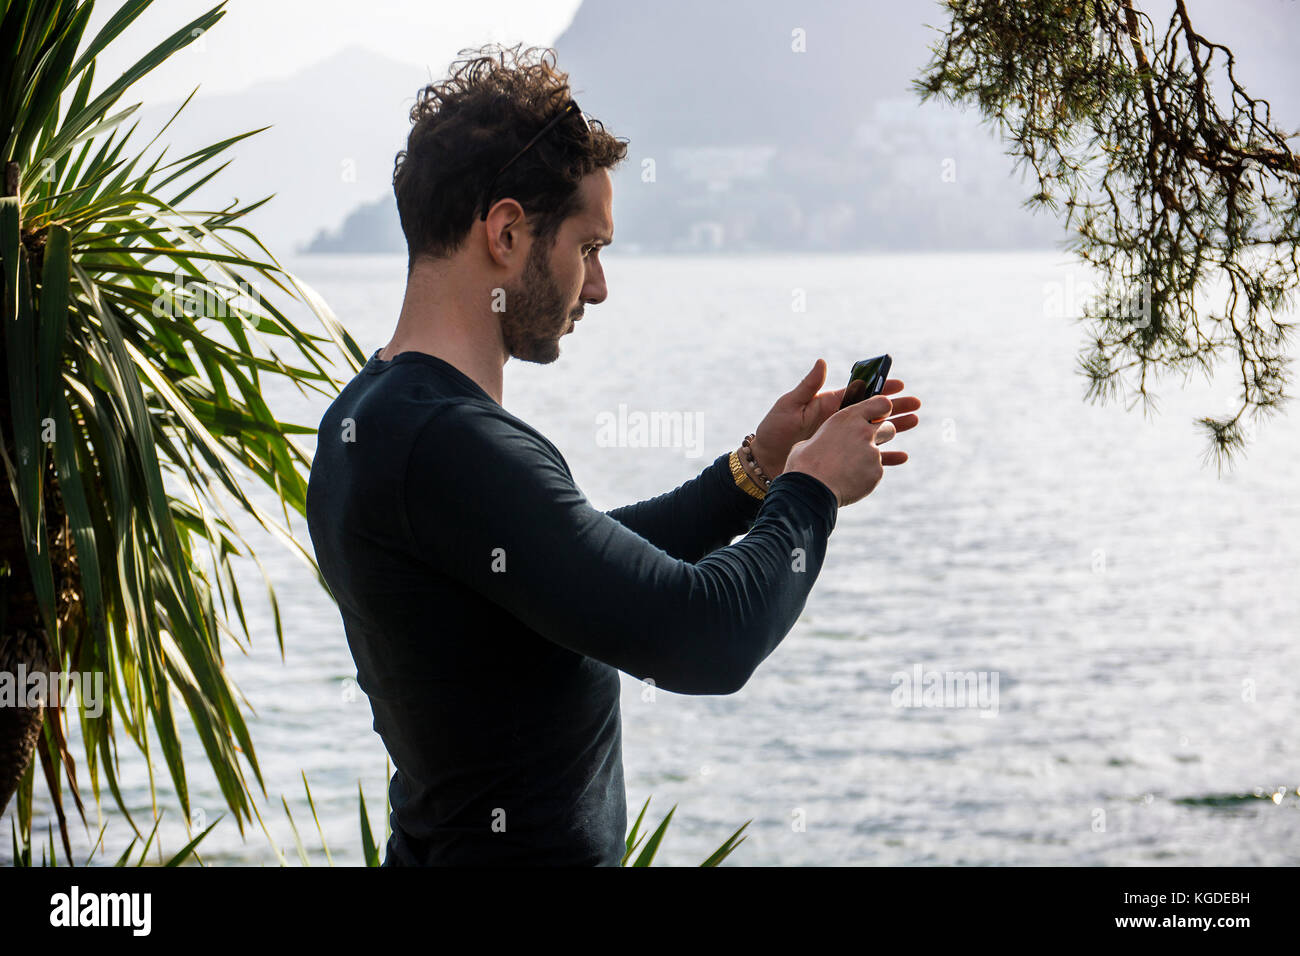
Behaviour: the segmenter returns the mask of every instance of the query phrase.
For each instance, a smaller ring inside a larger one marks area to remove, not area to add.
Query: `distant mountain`
[[[221,208],[237,197],[241,205],[274,194],[273,199],[249,215],[247,224],[274,251],[289,251],[316,235],[325,226],[339,223],[354,208],[390,192],[394,156],[404,145],[409,125],[408,114],[418,91],[428,80],[428,72],[354,47],[342,51],[292,76],[261,83],[239,93],[205,96],[201,89],[164,135],[169,159],[232,135],[270,125],[267,129],[231,147],[232,162],[186,203],[191,208]],[[144,111],[137,134],[147,141],[173,113],[178,103]]]
[[[849,144],[856,123],[868,118],[876,102],[910,96],[909,83],[926,58],[927,22],[942,22],[942,8],[931,2],[848,2],[837,0],[658,0],[650,5],[631,0],[586,0],[555,44],[559,66],[569,72],[575,95],[584,110],[633,140],[642,154],[655,155],[666,146],[725,146],[766,144],[831,149]]]
[[[932,3],[846,3],[841,0],[665,0],[652,4],[587,0],[554,46],[580,105],[617,135],[630,138],[629,163],[615,175],[616,234],[646,248],[677,250],[1014,247],[1048,245],[1060,231],[1047,217],[1034,218],[1020,208],[1024,193],[1008,178],[1011,164],[974,118],[917,103],[909,85],[927,58],[927,19],[939,21],[942,9]]]
[[[357,208],[350,213],[337,231],[321,230],[301,251],[309,254],[354,252],[382,254],[407,252],[406,244],[397,212],[394,198],[391,194]]]

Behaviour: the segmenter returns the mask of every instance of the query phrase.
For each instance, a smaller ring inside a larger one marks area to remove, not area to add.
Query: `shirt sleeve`
[[[734,538],[749,531],[762,502],[736,486],[730,470],[729,453],[720,456],[697,476],[671,491],[650,499],[604,512],[673,556],[692,562],[731,542]]]
[[[417,434],[407,463],[404,503],[411,548],[415,557],[479,593],[544,638],[669,691],[686,694],[730,694],[741,688],[793,627],[819,574],[839,506],[832,490],[805,473],[784,473],[774,479],[746,537],[693,562],[673,555],[589,503],[554,450],[514,422],[471,403],[439,405]]]

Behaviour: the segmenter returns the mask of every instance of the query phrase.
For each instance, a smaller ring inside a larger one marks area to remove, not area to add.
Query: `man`
[[[341,392],[321,421],[307,499],[309,528],[322,572],[339,605],[359,679],[396,769],[390,785],[392,833],[384,865],[509,864],[620,865],[627,824],[621,753],[619,670],[669,692],[724,695],[737,691],[794,625],[820,569],[838,508],[868,495],[886,466],[907,458],[875,447],[916,422],[917,399],[874,398],[836,413],[844,390],[819,395],[824,361],[776,404],[747,445],[717,458],[700,476],[655,499],[602,513],[585,501],[557,447],[502,406],[504,363],[510,358],[550,363],[586,308],[608,295],[598,254],[613,240],[610,169],[624,158],[627,146],[581,115],[548,49],[539,59],[517,48],[460,60],[447,82],[426,87],[414,109],[407,149],[398,155],[393,185],[410,253],[406,294],[393,338]]]

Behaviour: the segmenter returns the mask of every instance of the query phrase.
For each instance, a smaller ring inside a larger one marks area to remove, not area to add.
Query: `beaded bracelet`
[[[752,451],[752,442],[756,436],[753,434],[749,434],[743,440],[742,445],[748,464],[752,467],[760,482],[765,491],[769,489],[772,480],[765,475],[757,463]]]

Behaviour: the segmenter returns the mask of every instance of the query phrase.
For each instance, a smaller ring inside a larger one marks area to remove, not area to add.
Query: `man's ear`
[[[526,214],[519,203],[512,199],[505,199],[496,204],[484,224],[489,255],[501,265],[507,265],[506,257],[519,254],[523,231],[526,227]]]

